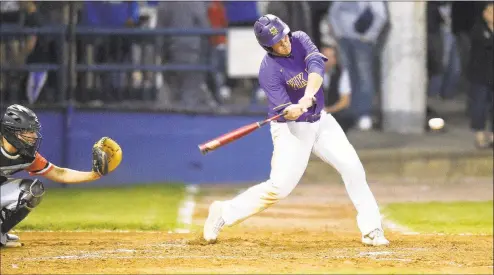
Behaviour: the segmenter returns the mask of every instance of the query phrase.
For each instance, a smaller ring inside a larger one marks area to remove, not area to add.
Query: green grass
[[[185,189],[183,185],[175,184],[154,184],[152,185],[140,185],[124,187],[78,188],[63,188],[47,189],[42,202],[32,212],[28,217],[17,226],[15,230],[51,230],[55,231],[72,230],[171,230],[176,226],[179,205],[184,196]]]
[[[383,211],[387,218],[414,231],[422,233],[438,233],[455,234],[462,233],[485,234],[493,234],[493,201],[485,201],[483,202],[446,202],[414,203],[395,203],[387,205]]]

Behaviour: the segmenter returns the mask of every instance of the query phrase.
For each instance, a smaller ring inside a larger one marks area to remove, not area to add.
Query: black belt
[[[311,123],[319,121],[321,117],[321,114],[315,114],[310,116],[309,116],[305,118],[305,119],[301,121],[303,122],[307,122]]]
[[[302,120],[297,120],[297,122],[306,122],[313,123],[319,121],[321,117],[321,114],[316,114],[309,116]],[[291,120],[288,120],[284,121],[276,121],[280,123],[292,122]]]

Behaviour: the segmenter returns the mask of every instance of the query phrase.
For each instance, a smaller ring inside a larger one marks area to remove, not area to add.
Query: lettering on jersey
[[[302,72],[301,72],[294,77],[287,81],[287,83],[291,88],[295,90],[303,88],[307,86],[307,79],[306,81],[303,77],[304,73]]]

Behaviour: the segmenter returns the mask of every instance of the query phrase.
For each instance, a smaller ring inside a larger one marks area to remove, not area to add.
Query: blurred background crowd
[[[88,107],[109,106],[148,108],[223,111],[234,108],[241,109],[247,106],[265,106],[265,93],[258,88],[256,79],[230,78],[227,72],[228,44],[227,30],[231,28],[251,27],[260,15],[270,13],[277,15],[289,25],[292,31],[301,30],[308,33],[322,53],[328,57],[323,87],[326,94],[327,111],[333,113],[346,131],[352,129],[369,130],[376,126],[376,114],[379,110],[381,45],[386,38],[386,30],[392,27],[389,22],[388,3],[384,1],[366,2],[310,1],[305,2],[215,1],[193,2],[127,1],[84,1],[80,2],[36,1],[12,1],[2,0],[0,4],[0,22],[2,29],[0,52],[1,71],[0,86],[2,102],[13,102],[43,106],[62,104],[69,100],[75,104]],[[431,1],[426,4],[427,54],[428,98],[449,100],[460,97],[465,99],[465,115],[470,118],[470,127],[475,133],[475,143],[480,148],[492,146],[492,129],[485,131],[489,120],[492,127],[493,69],[493,2],[455,1]],[[427,104],[428,115],[434,116],[435,106]],[[41,28],[45,31],[28,32],[25,28]],[[235,58],[249,58],[247,54]]]

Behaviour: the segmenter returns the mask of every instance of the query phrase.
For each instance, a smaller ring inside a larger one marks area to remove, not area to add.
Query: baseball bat
[[[198,145],[199,149],[203,155],[207,154],[207,153],[225,145],[241,138],[247,135],[260,128],[266,124],[279,118],[285,115],[285,111],[283,113],[273,116],[262,121],[255,122],[231,131],[222,135],[202,144]]]

